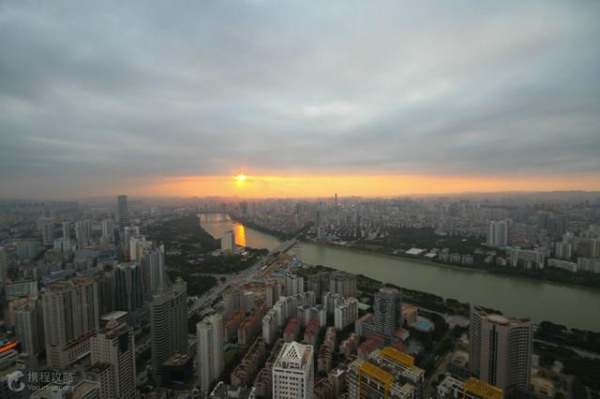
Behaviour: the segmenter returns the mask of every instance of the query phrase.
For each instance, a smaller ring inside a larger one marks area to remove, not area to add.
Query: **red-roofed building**
[[[294,318],[290,319],[285,328],[284,333],[284,340],[285,342],[289,342],[296,341],[298,337],[300,330],[300,322],[297,318]]]
[[[256,309],[247,318],[243,320],[238,329],[238,344],[243,345],[250,345],[251,343],[261,330],[262,326],[262,319],[264,315],[264,306]]]
[[[304,336],[304,343],[310,345],[315,345],[317,340],[320,329],[320,324],[318,320],[310,320],[305,329]]]
[[[243,320],[244,316],[244,312],[240,311],[231,315],[231,316],[224,324],[224,334],[226,342],[234,342],[237,338],[237,332],[240,325]]]
[[[370,353],[385,346],[385,341],[380,337],[374,335],[369,338],[359,346],[357,351],[359,359],[366,360]]]

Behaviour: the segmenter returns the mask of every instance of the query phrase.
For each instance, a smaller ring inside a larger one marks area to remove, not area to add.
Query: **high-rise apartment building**
[[[265,302],[268,308],[270,308],[276,303],[279,298],[281,294],[281,284],[276,280],[270,281],[265,284]]]
[[[37,357],[42,351],[44,346],[44,334],[42,330],[43,319],[41,306],[38,299],[33,298],[20,305],[14,310],[15,320],[15,330],[17,338],[21,344],[21,353],[25,354],[32,359]]]
[[[334,325],[337,330],[342,330],[348,326],[353,325],[355,321],[358,317],[358,300],[355,298],[345,298],[345,299],[336,303],[334,309]]]
[[[115,280],[115,303],[116,309],[129,312],[139,309],[143,306],[144,300],[144,295],[142,273],[140,266],[135,263],[123,263],[125,264],[120,264],[116,267],[114,276]]]
[[[518,392],[527,392],[530,381],[530,376],[533,334],[532,322],[527,319],[508,318],[488,311],[480,307],[472,307],[470,319],[470,358],[469,362],[471,372],[482,380],[500,388],[509,396]]]
[[[331,291],[330,282],[330,277],[332,273],[325,271],[323,272],[319,272],[308,275],[306,281],[306,290],[314,292],[317,298],[322,298],[325,293]]]
[[[6,280],[8,271],[8,256],[5,249],[2,247],[0,247],[0,288],[5,286],[4,285],[6,284]]]
[[[95,275],[98,286],[100,316],[116,310],[116,270],[111,266],[104,266],[106,267]]]
[[[317,240],[322,240],[324,237],[324,230],[322,218],[322,213],[321,209],[319,209],[317,209],[315,217],[315,226],[314,224],[315,229],[315,233]],[[320,205],[319,204],[319,208],[322,206]]]
[[[188,354],[187,329],[187,285],[183,280],[179,279],[169,288],[153,296],[150,308],[151,343],[153,376],[156,382],[160,384],[161,378],[161,369],[164,362],[175,353]]]
[[[197,323],[197,372],[200,385],[200,389],[204,394],[209,393],[210,385],[217,380],[223,371],[224,367],[223,336],[223,319],[221,314],[214,314]]]
[[[167,284],[166,279],[164,246],[162,245],[145,251],[141,259],[142,272],[145,290],[150,293],[157,293],[166,288]]]
[[[356,275],[338,271],[330,273],[329,288],[329,292],[335,294],[340,294],[346,297],[356,297],[357,295]]]
[[[102,234],[101,239],[103,243],[112,243],[115,241],[114,224],[112,219],[106,219],[104,220],[103,220],[101,225],[102,229]]]
[[[279,330],[277,312],[277,310],[272,308],[265,315],[262,320],[262,334],[263,340],[268,346],[274,343],[277,337],[277,334]]]
[[[71,230],[71,223],[67,221],[63,221],[62,224],[62,237],[64,241],[70,241],[72,237]]]
[[[314,348],[310,345],[304,345],[297,342],[284,343],[273,365],[272,370],[273,398],[284,399],[295,399],[299,398],[308,399],[313,399],[314,383]]]
[[[510,220],[499,220],[497,221],[491,221],[489,226],[489,230],[487,240],[488,245],[495,247],[504,247],[508,246],[509,242],[509,230]]]
[[[358,359],[351,363],[348,369],[346,381],[347,382],[349,399],[375,399],[379,398],[404,399],[419,399],[423,397],[423,392],[425,371],[414,365],[414,357],[399,351],[393,347],[386,347],[370,354],[368,360]]]
[[[91,336],[95,334],[99,326],[99,311],[98,288],[95,280],[88,277],[77,277],[69,280],[57,282],[49,284],[42,296],[42,302],[47,363],[49,367],[64,369],[90,351],[89,343]]]
[[[145,253],[151,250],[153,245],[152,241],[146,240],[145,236],[135,236],[130,238],[129,245],[129,261],[141,261]]]
[[[301,293],[305,292],[304,285],[304,279],[303,277],[293,273],[287,273],[285,276],[285,282],[284,280],[285,288],[285,296],[294,296]]]
[[[75,232],[77,243],[79,248],[83,248],[89,246],[92,241],[92,222],[89,220],[83,220],[75,223]]]
[[[228,252],[232,252],[235,248],[235,233],[232,231],[227,231],[223,236],[221,239],[221,249],[224,251]]]
[[[102,388],[101,391],[100,399],[123,398],[136,398],[136,377],[135,346],[133,329],[128,326],[126,322],[114,319],[107,322],[106,326],[97,334],[91,338],[91,361],[92,367],[97,364],[100,369],[102,364],[108,364],[110,368],[110,373],[99,373],[107,381],[99,381]]]
[[[398,289],[391,287],[383,287],[374,295],[374,313],[373,322],[375,331],[373,331],[388,337],[393,336],[396,330],[403,325],[401,296]]]
[[[38,220],[38,225],[42,238],[42,242],[45,247],[52,246],[54,242],[55,236],[55,230],[54,219],[50,218],[43,217]]]
[[[117,199],[117,219],[119,226],[120,230],[124,230],[125,226],[129,225],[129,218],[128,201],[128,197],[125,195],[119,195]]]

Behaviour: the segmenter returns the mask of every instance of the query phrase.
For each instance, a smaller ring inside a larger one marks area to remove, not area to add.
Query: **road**
[[[259,260],[252,266],[234,275],[227,277],[227,281],[212,288],[207,292],[201,296],[193,303],[188,311],[188,317],[207,308],[210,308],[213,302],[229,287],[243,284],[252,281],[262,268],[269,265],[278,259],[278,257],[284,254],[297,244],[296,238],[282,243],[276,248],[272,250],[264,257]]]

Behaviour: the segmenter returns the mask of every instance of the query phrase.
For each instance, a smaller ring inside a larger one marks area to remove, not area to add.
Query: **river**
[[[498,309],[510,316],[529,317],[535,321],[547,320],[574,328],[600,331],[600,290],[533,280],[519,277],[493,274],[481,271],[425,263],[404,258],[394,257],[311,243],[300,243],[291,251],[307,264],[319,264],[356,274],[362,274],[377,280],[394,284],[403,287],[435,294],[444,297]],[[201,226],[215,237],[219,239],[226,231],[235,230],[237,244],[257,248],[275,248],[280,242],[277,238],[231,221],[227,215],[211,214],[201,216]]]

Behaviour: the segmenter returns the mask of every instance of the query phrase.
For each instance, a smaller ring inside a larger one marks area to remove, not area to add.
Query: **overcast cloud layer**
[[[404,4],[398,1],[206,1],[140,2],[136,7],[122,2],[0,1],[0,187],[23,187],[23,181],[46,185],[45,189],[76,183],[83,188],[143,177],[231,174],[242,166],[265,173],[360,173],[486,175],[600,174],[600,1],[485,2],[463,1]]]

